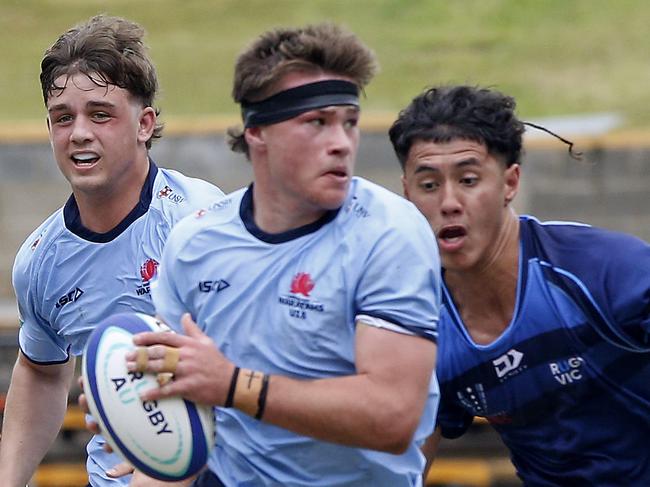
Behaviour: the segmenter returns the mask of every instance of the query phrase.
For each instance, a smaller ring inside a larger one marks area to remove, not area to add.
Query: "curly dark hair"
[[[508,167],[521,162],[522,148],[522,136],[526,128],[514,113],[516,103],[514,99],[495,90],[485,88],[468,86],[445,86],[430,88],[418,96],[401,112],[389,131],[389,136],[396,154],[403,170],[412,145],[417,141],[428,141],[436,143],[444,143],[457,139],[465,139],[485,144],[490,154],[500,156]]]
[[[122,18],[103,15],[99,15],[74,27],[61,35],[53,45],[46,51],[42,60],[40,78],[45,105],[49,97],[66,88],[56,84],[56,80],[63,75],[71,76],[77,73],[85,74],[92,81],[99,86],[115,85],[126,90],[146,107],[153,107],[154,99],[158,90],[157,74],[143,41],[145,31],[140,25]],[[152,139],[162,137],[163,124],[157,123],[152,136],[146,143],[147,149],[151,147]],[[160,111],[155,109],[157,116]]]

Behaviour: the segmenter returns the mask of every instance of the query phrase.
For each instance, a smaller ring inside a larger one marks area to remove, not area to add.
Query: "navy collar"
[[[68,230],[82,239],[97,243],[104,243],[112,241],[122,233],[136,220],[148,211],[152,198],[154,182],[158,171],[158,169],[153,160],[149,159],[149,169],[148,174],[141,191],[139,201],[131,211],[116,227],[105,233],[98,233],[90,230],[82,224],[77,204],[73,193],[68,199],[63,209],[63,214],[65,226]]]
[[[322,217],[313,222],[294,229],[279,233],[274,234],[265,232],[256,225],[253,215],[253,183],[248,188],[243,196],[240,206],[240,216],[247,230],[255,237],[264,242],[274,244],[283,243],[303,236],[317,231],[323,226],[332,221],[337,215],[340,209],[330,210],[325,213]]]

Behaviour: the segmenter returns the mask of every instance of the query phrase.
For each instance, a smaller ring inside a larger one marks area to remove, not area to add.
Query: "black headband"
[[[341,80],[324,80],[295,87],[277,93],[263,100],[256,102],[250,102],[242,101],[241,106],[243,121],[246,128],[272,124],[287,120],[311,110],[328,106],[345,105],[359,106],[358,93],[358,86],[352,82]]]

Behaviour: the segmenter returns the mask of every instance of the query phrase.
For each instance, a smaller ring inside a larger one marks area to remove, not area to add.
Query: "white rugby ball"
[[[131,338],[138,333],[148,331],[162,331],[168,329],[153,317],[138,312],[114,314],[101,322],[93,331],[86,345],[82,363],[84,390],[91,414],[100,427],[103,435],[112,448],[136,468],[150,477],[166,481],[182,480],[198,472],[207,462],[209,453],[214,443],[215,425],[214,414],[211,407],[199,405],[179,397],[167,398],[156,401],[142,401],[139,396],[144,391],[158,387],[155,374],[129,372],[126,368],[125,354],[135,348]]]

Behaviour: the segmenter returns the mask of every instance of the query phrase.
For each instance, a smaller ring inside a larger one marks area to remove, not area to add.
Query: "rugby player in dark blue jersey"
[[[522,135],[526,126],[514,115],[515,100],[496,91],[464,86],[429,88],[402,111],[390,130],[390,137],[403,169],[404,194],[419,207],[435,231],[444,269],[443,302],[439,327],[437,370],[442,396],[436,431],[425,447],[430,459],[440,437],[455,438],[464,434],[475,416],[487,418],[507,445],[519,476],[527,486],[650,486],[650,245],[634,237],[570,222],[541,222],[531,216],[518,216],[510,205],[519,190]]]

